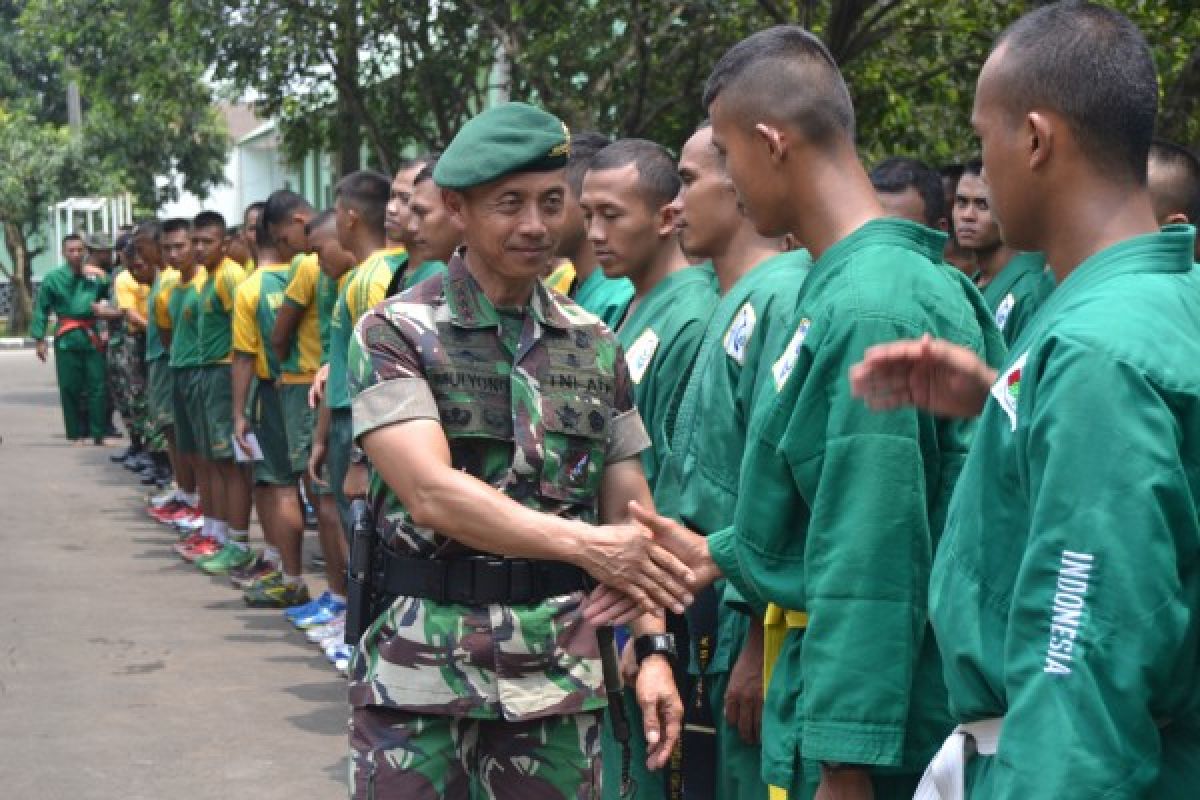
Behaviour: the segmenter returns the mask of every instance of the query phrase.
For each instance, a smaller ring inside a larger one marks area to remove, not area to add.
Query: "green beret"
[[[484,184],[513,173],[550,171],[566,166],[570,147],[570,134],[565,124],[552,114],[525,103],[511,102],[485,110],[467,122],[460,130],[439,159],[433,173],[434,182],[444,188],[461,190]]]

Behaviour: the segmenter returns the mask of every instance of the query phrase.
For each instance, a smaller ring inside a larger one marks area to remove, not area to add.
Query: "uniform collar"
[[[1044,254],[1037,252],[1017,252],[993,279],[986,289],[991,289],[994,294],[1005,295],[1025,274],[1040,274],[1045,271],[1046,265]]]
[[[1105,248],[1086,259],[1061,282],[1059,290],[1068,288],[1070,293],[1098,284],[1113,276],[1141,273],[1187,272],[1193,268],[1195,229],[1189,225],[1170,225],[1159,231],[1132,237]]]
[[[472,328],[499,327],[498,313],[466,266],[463,248],[453,254],[447,264],[445,294],[452,323],[459,327]],[[561,307],[541,281],[536,280],[528,307],[534,317],[542,326],[563,330],[568,330],[572,324]]]
[[[915,252],[935,264],[941,264],[947,234],[910,221],[898,218],[882,217],[870,220],[826,250],[813,264],[806,282],[806,286],[823,286],[839,272],[841,267],[865,248],[894,247]]]

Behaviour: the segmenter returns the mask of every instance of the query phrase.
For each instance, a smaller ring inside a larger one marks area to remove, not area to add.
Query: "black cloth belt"
[[[548,598],[591,588],[594,584],[582,569],[566,563],[525,559],[508,559],[486,556],[439,560],[403,557],[384,552],[377,586],[385,593],[399,596],[418,597],[441,603],[469,605],[485,605],[490,604],[521,605],[539,602]]]

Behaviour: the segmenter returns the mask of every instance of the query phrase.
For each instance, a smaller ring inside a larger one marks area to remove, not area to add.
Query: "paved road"
[[[248,610],[227,583],[201,575],[170,551],[175,536],[146,518],[141,507],[142,487],[107,460],[110,450],[70,447],[64,440],[51,366],[38,364],[31,350],[0,352],[0,690],[0,796],[17,800],[99,800],[343,798],[345,686],[320,655],[274,611]]]

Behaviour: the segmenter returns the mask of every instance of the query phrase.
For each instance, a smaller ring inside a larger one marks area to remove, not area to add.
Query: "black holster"
[[[377,538],[371,513],[365,500],[360,498],[353,501],[351,505],[352,524],[347,589],[347,609],[344,642],[357,646],[366,630],[383,610],[381,606],[383,599],[375,584]]]

